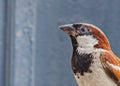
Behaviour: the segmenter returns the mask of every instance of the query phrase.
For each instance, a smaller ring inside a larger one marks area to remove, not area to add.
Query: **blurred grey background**
[[[109,39],[113,52],[119,56],[120,56],[120,33],[120,0],[0,0],[0,86],[77,86],[76,82],[73,75],[71,68],[71,62],[72,48],[70,40],[70,38],[57,27],[61,25],[66,24],[80,22],[84,22],[93,24],[97,26],[102,29]]]

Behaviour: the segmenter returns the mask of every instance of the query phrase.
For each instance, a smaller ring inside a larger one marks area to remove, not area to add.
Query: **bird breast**
[[[77,52],[74,56],[73,54],[72,63],[72,67],[74,74],[74,75],[79,86],[117,86],[114,81],[110,78],[109,77],[104,70],[100,60],[100,52],[92,52],[92,53],[84,55],[82,54],[80,55],[79,53],[77,56]],[[75,59],[78,58],[80,59]]]

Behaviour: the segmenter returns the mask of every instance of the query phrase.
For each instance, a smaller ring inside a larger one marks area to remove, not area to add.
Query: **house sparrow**
[[[72,42],[73,50],[72,60],[71,61],[72,65],[72,69],[76,80],[79,86],[120,86],[120,60],[112,51],[110,47],[109,41],[108,40],[104,33],[97,27],[91,24],[83,23],[74,23],[76,24],[61,25],[60,28],[61,29],[70,36]]]

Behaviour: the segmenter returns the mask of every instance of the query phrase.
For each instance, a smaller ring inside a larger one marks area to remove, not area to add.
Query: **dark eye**
[[[87,27],[83,26],[79,28],[78,31],[79,35],[91,35],[91,33]]]
[[[80,30],[80,32],[84,33],[88,32],[88,29],[85,27],[81,27]]]

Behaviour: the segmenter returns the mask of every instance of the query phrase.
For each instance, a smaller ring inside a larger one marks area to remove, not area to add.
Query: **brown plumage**
[[[70,36],[72,43],[73,47],[72,64],[72,68],[76,79],[79,86],[120,86],[120,60],[112,51],[110,47],[109,41],[108,40],[104,33],[97,27],[91,24],[83,23],[76,23],[74,24],[64,25],[60,26],[61,29]]]
[[[85,26],[90,29],[93,35],[94,36],[99,40],[99,44],[95,45],[96,48],[102,48],[109,51],[110,50],[111,50],[109,42],[107,38],[103,32],[101,30],[97,29],[96,28],[96,27],[91,26],[93,25],[86,24]]]

